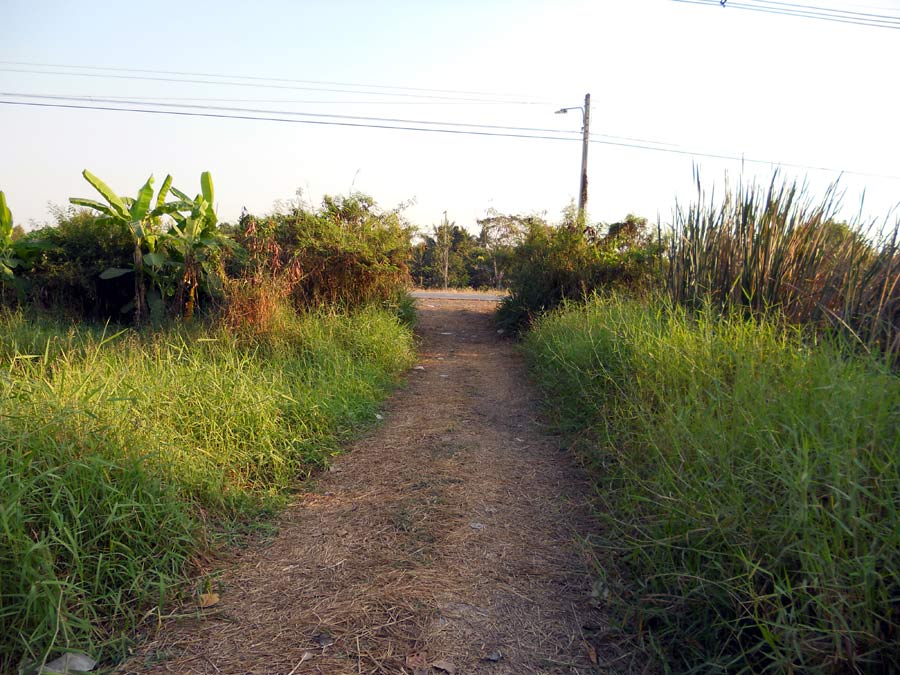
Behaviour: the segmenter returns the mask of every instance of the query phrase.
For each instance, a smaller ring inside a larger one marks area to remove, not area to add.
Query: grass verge
[[[671,670],[681,672],[895,672],[900,664],[900,382],[882,362],[846,356],[836,345],[803,343],[799,334],[767,323],[643,305],[615,298],[572,307],[542,319],[524,341],[535,377],[548,396],[558,425],[581,438],[580,448],[596,479],[597,511],[607,522],[602,548],[610,570],[604,588],[627,627],[659,649]]]
[[[13,671],[22,660],[39,663],[67,649],[84,650],[101,659],[116,659],[141,613],[170,599],[182,580],[188,561],[231,523],[247,521],[283,504],[286,492],[339,451],[340,443],[374,421],[378,403],[413,359],[412,334],[389,312],[371,309],[349,314],[283,315],[265,335],[247,336],[219,329],[197,327],[145,335],[118,333],[27,320],[17,314],[0,316],[0,672]]]

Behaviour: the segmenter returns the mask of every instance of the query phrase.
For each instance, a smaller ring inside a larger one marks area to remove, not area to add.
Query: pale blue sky
[[[77,76],[74,70],[0,64],[0,92],[38,95],[246,99],[239,102],[202,101],[207,105],[560,129],[577,138],[581,115],[554,116],[556,108],[580,104],[586,91],[592,92],[592,133],[662,141],[687,150],[740,155],[900,177],[897,117],[900,31],[654,0],[379,2],[69,2],[1,0],[0,61],[174,71],[506,93],[538,104],[500,105],[382,95]],[[197,192],[200,171],[212,170],[222,219],[235,219],[243,205],[257,214],[302,188],[315,202],[325,193],[346,192],[352,184],[387,206],[415,198],[407,216],[424,227],[439,220],[443,211],[460,224],[471,225],[489,207],[512,212],[546,211],[554,218],[577,192],[581,148],[578,142],[479,137],[292,124],[0,105],[3,148],[0,182],[17,222],[48,220],[47,203],[91,194],[79,172],[87,167],[122,193],[133,193],[152,172],[159,182],[169,172],[184,191]],[[692,157],[596,144],[590,145],[590,215],[608,222],[631,212],[667,220],[676,199],[690,199]],[[882,216],[900,200],[900,179],[845,175],[841,182],[854,209],[864,188],[868,216]],[[804,4],[900,15],[900,0],[810,0]],[[740,172],[740,162],[697,159],[709,183]],[[805,176],[818,192],[836,174],[791,168],[786,174]],[[770,166],[751,165],[747,169],[766,175]],[[64,75],[12,70],[68,71]]]

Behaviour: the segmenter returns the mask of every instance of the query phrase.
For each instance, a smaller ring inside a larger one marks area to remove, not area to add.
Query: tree
[[[485,218],[476,221],[481,228],[479,240],[486,253],[486,258],[491,270],[490,285],[498,289],[503,287],[510,259],[514,250],[524,239],[530,225],[537,222],[543,223],[542,219],[535,215],[524,216],[520,215],[502,214],[493,209],[489,209]]]
[[[449,223],[446,210],[441,224],[433,227],[433,249],[443,287],[445,290],[449,287],[450,279],[450,260],[453,243],[453,230],[455,223]]]
[[[613,223],[607,226],[605,234],[601,237],[596,237],[600,240],[612,244],[617,247],[628,246],[636,244],[645,244],[649,242],[648,219],[632,214],[628,214],[623,221]]]

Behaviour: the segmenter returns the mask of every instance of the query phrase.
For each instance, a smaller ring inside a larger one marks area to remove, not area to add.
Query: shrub
[[[71,203],[89,208],[100,214],[96,222],[116,228],[124,227],[129,234],[133,248],[131,264],[126,267],[108,268],[101,275],[102,279],[128,278],[133,286],[133,301],[121,311],[133,311],[133,323],[139,327],[151,316],[158,321],[163,318],[170,297],[168,312],[189,322],[193,317],[201,290],[212,296],[218,295],[221,287],[222,249],[231,247],[231,241],[216,228],[218,218],[214,208],[214,190],[210,172],[203,172],[200,179],[201,191],[193,200],[172,185],[172,176],[167,176],[155,198],[152,174],[134,197],[119,197],[99,178],[84,169],[83,176],[106,202],[80,198],[70,198]],[[173,219],[166,232],[163,228],[165,217]],[[171,202],[165,202],[170,193],[179,199]]]
[[[41,242],[44,247],[23,274],[26,304],[67,317],[94,320],[120,319],[120,310],[133,295],[133,290],[122,286],[119,280],[105,280],[100,277],[103,271],[112,267],[123,267],[131,264],[132,254],[131,239],[126,227],[100,223],[88,210],[55,209],[57,224],[27,234],[24,241]]]
[[[16,276],[16,271],[26,265],[35,252],[34,247],[27,242],[22,241],[24,230],[18,225],[14,225],[12,213],[7,205],[4,192],[0,189],[0,307],[21,299],[23,287],[21,278]]]
[[[119,197],[97,177],[85,170],[83,176],[105,198],[105,203],[90,199],[72,198],[70,202],[92,210],[56,209],[58,224],[29,235],[23,242],[40,242],[44,253],[34,261],[19,280],[28,291],[25,297],[35,307],[58,312],[70,318],[120,320],[132,313],[134,325],[141,325],[151,317],[158,324],[168,315],[191,320],[201,298],[208,300],[221,295],[221,274],[223,254],[233,246],[230,240],[216,228],[217,218],[212,205],[214,197],[212,179],[207,171],[201,175],[202,193],[192,200],[171,186],[172,176],[165,178],[151,210],[154,193],[152,175],[134,197]],[[170,192],[177,197],[178,201],[164,202]]]
[[[583,300],[596,291],[627,288],[636,291],[644,289],[657,274],[658,247],[647,233],[647,220],[629,215],[623,222],[610,225],[604,233],[601,228],[579,226],[572,217],[560,227],[552,227],[541,221],[531,220],[523,241],[514,249],[509,278],[509,295],[503,299],[498,311],[498,321],[503,327],[517,332],[530,325],[539,315],[556,307],[566,300]]]
[[[233,235],[240,246],[241,255],[232,259],[229,274],[225,280],[225,308],[223,316],[225,323],[233,328],[264,333],[274,329],[279,316],[303,275],[298,261],[281,247],[275,237],[276,220],[272,219],[260,220],[244,212]]]
[[[280,269],[291,271],[278,282],[285,286],[294,305],[298,309],[325,305],[356,307],[370,303],[388,301],[406,286],[409,279],[407,265],[410,249],[411,228],[402,219],[399,210],[385,211],[379,208],[371,197],[356,193],[344,197],[326,197],[318,210],[296,203],[287,214],[277,214],[264,219],[242,218],[237,239],[240,243],[253,235],[250,228],[263,234],[260,247],[267,259],[263,266],[268,274],[278,275]],[[238,269],[231,273],[241,277],[246,271]],[[252,268],[259,263],[251,258],[247,264]]]
[[[383,307],[397,317],[400,323],[409,328],[414,328],[417,324],[418,318],[415,298],[408,291],[404,290],[398,292],[395,296],[384,303]]]

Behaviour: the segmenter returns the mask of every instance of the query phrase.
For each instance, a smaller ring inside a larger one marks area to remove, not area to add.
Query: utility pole
[[[589,141],[590,111],[590,92],[585,95],[584,107],[579,106],[563,108],[556,111],[557,114],[564,114],[571,110],[577,109],[581,111],[583,120],[583,142],[579,197],[578,213],[581,220],[585,220],[585,214],[588,192],[588,184],[587,165]]]
[[[586,93],[583,111],[583,142],[581,172],[580,190],[579,199],[579,215],[584,221],[588,192],[588,175],[587,170],[589,139],[590,109],[590,93]]]

